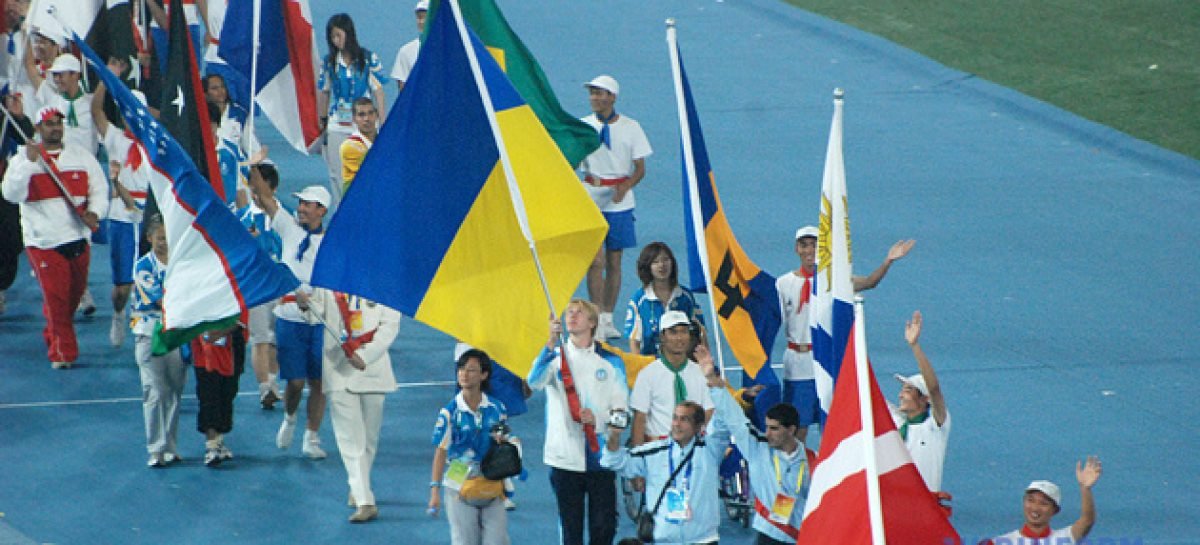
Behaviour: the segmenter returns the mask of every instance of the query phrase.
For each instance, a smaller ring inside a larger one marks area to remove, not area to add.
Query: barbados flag
[[[300,284],[285,266],[274,262],[259,246],[226,205],[180,145],[77,35],[75,40],[86,60],[103,80],[136,143],[148,151],[143,168],[150,169],[151,188],[166,228],[169,253],[164,289],[162,334],[155,336],[155,354],[164,354],[207,330],[227,328],[238,322],[245,323],[248,308],[267,302],[295,289]],[[180,86],[177,101],[169,107],[181,116],[197,102],[186,99]]]
[[[460,340],[484,350],[518,376],[524,376],[546,340],[548,315],[565,307],[597,251],[607,229],[605,221],[539,121],[484,46],[466,26],[456,2],[449,2],[432,17],[416,66],[332,221],[314,265],[312,283],[386,304]]]
[[[780,309],[774,277],[763,271],[750,260],[734,236],[719,199],[697,112],[676,40],[674,26],[669,26],[667,36],[679,108],[683,165],[683,184],[685,227],[687,232],[689,269],[692,291],[710,293],[710,304],[734,355],[747,374],[742,386],[761,384],[766,387],[755,400],[756,410],[761,418],[766,409],[780,401],[779,381],[769,364],[770,352],[781,323]]]
[[[850,332],[854,325],[854,291],[852,281],[852,260],[850,240],[850,225],[843,153],[843,99],[840,89],[835,91],[834,112],[828,144],[821,196],[818,243],[816,262],[817,272],[813,279],[810,316],[815,382],[823,413],[828,414],[832,402],[835,378],[838,377]]]

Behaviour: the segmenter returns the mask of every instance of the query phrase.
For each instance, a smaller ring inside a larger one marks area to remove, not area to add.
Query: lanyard
[[[776,479],[781,492],[785,491],[777,452],[772,448],[772,460],[774,467]],[[806,461],[802,460],[799,468],[798,475],[794,492],[797,496],[800,492],[803,480]],[[798,455],[803,455],[803,452],[798,452]]]
[[[690,478],[693,467],[692,460],[688,459],[686,463],[686,467],[683,480],[684,485],[683,488],[690,491]],[[675,473],[675,466],[673,460],[673,450],[676,443],[673,439],[669,442],[668,455],[669,467],[671,474]],[[694,451],[695,445],[693,444],[692,450]],[[693,438],[693,442],[697,439]]]

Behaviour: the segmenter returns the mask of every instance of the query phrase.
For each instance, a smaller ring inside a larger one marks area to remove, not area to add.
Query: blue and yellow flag
[[[533,239],[555,311],[563,309],[584,275],[606,232],[606,223],[551,138],[479,40],[466,28],[455,6],[434,15],[417,64],[330,225],[314,265],[311,283],[383,303],[483,350],[519,376],[524,376],[547,338],[548,305],[524,226]],[[510,186],[502,161],[506,149],[516,183]]]
[[[780,399],[779,381],[769,364],[770,353],[781,322],[780,308],[774,277],[763,271],[750,260],[734,236],[723,210],[707,153],[700,122],[672,26],[667,32],[675,75],[677,98],[680,102],[685,226],[687,231],[690,280],[692,292],[709,292],[720,325],[734,355],[746,372],[745,386],[760,384],[768,386],[755,402],[760,414]]]

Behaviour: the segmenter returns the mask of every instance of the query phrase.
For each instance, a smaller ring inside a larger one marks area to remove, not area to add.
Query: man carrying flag
[[[627,405],[628,392],[624,364],[619,356],[601,347],[594,337],[598,321],[598,310],[589,302],[576,299],[568,305],[561,320],[552,320],[550,327],[550,337],[541,354],[535,362],[527,380],[532,390],[546,389],[546,441],[544,449],[544,463],[551,468],[550,480],[557,500],[563,545],[583,545],[585,510],[588,515],[588,544],[611,544],[616,533],[617,519],[615,473],[600,466],[600,459],[611,414],[616,413],[619,428]],[[563,321],[570,339],[562,343]]]
[[[800,267],[777,278],[776,283],[787,342],[783,358],[784,372],[783,399],[797,408],[801,428],[800,432],[801,442],[805,440],[809,426],[818,422],[821,410],[815,383],[810,323],[810,303],[816,271],[815,263],[819,230],[810,224],[797,230],[795,238],[795,251],[800,260]],[[893,262],[905,256],[916,241],[898,241],[892,246],[884,263],[868,277],[853,277],[854,291],[863,291],[874,288],[883,278]]]
[[[43,332],[52,369],[70,369],[79,353],[73,322],[73,315],[87,284],[90,256],[88,237],[95,230],[108,207],[108,189],[104,172],[90,151],[64,142],[64,113],[56,107],[48,106],[38,111],[34,118],[40,143],[27,143],[12,158],[2,184],[3,198],[19,205],[26,252],[43,294],[43,311],[47,324]]]

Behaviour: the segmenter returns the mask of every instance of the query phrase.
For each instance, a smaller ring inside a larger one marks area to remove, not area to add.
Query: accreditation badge
[[[686,490],[674,487],[667,490],[664,497],[664,516],[667,521],[676,524],[685,522],[691,519],[691,513]]]
[[[453,483],[455,488],[460,488],[462,483],[466,480],[469,472],[469,467],[467,463],[461,460],[455,460],[450,462],[449,468],[446,472],[445,479],[448,483]]]
[[[352,331],[362,331],[363,327],[363,318],[361,310],[352,310],[350,313],[350,320],[349,329]]]
[[[788,524],[795,506],[796,500],[793,496],[786,495],[781,492],[776,495],[770,510],[770,521],[781,524]]]

